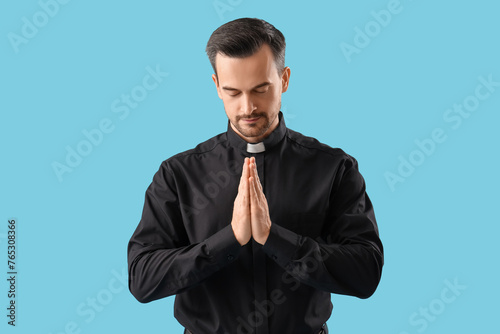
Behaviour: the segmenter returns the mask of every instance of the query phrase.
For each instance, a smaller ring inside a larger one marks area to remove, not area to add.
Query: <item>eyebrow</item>
[[[252,90],[260,88],[264,86],[271,85],[271,83],[266,81],[252,88]],[[227,86],[223,86],[222,89],[230,91],[239,91],[239,89],[234,88]]]

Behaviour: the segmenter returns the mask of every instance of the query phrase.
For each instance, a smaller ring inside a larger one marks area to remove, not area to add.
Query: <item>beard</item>
[[[261,136],[265,134],[272,124],[272,122],[266,113],[256,113],[249,116],[237,116],[235,122],[234,126],[243,136],[248,137],[257,137]],[[248,124],[242,124],[240,123],[246,119],[251,119],[259,117],[261,118],[257,122]]]
[[[278,112],[272,114],[272,119],[269,118],[269,113],[263,112],[259,112],[253,113],[248,116],[236,116],[235,121],[230,123],[238,130],[238,132],[242,135],[249,138],[256,137],[260,137],[264,135],[269,129],[272,125],[279,113],[279,110],[281,110],[281,101],[278,106]],[[245,119],[252,119],[260,117],[258,121],[254,123],[242,124]]]

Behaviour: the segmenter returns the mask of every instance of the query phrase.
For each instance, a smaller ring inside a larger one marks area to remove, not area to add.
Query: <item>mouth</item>
[[[252,118],[246,118],[242,119],[242,121],[248,124],[254,123],[258,121],[261,117],[256,117]]]

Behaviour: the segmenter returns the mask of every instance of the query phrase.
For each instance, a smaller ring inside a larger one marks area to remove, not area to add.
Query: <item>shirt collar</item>
[[[237,148],[243,152],[252,153],[260,153],[270,149],[282,140],[286,132],[286,127],[282,112],[280,111],[278,115],[279,119],[279,123],[276,129],[272,132],[265,138],[261,142],[253,144],[249,143],[239,136],[232,128],[230,122],[228,122],[228,128],[227,133],[230,145]]]

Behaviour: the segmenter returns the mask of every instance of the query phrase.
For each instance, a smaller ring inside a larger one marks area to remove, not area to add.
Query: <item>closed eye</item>
[[[260,94],[263,94],[268,92],[271,85],[271,83],[269,82],[263,82],[253,88],[253,92]],[[240,95],[241,91],[233,87],[226,86],[222,86],[222,89],[227,92],[229,96],[234,97]]]

